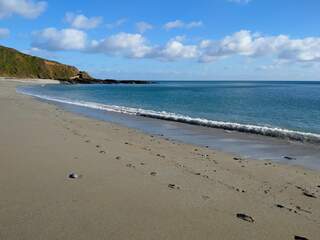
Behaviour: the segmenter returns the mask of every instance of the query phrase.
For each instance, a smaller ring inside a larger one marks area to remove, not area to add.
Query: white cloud
[[[76,14],[72,13],[68,12],[70,13],[66,13],[65,17],[65,21],[68,22],[71,26],[71,27],[79,29],[92,29],[98,27],[102,22],[102,17],[93,17],[89,18],[86,16],[82,14]]]
[[[137,27],[138,32],[143,33],[149,30],[152,30],[153,28],[154,27],[150,24],[146,22],[142,21],[141,22],[137,22],[136,25],[136,29]]]
[[[47,3],[44,1],[23,0],[0,0],[0,18],[10,17],[11,15],[15,14],[28,18],[35,18],[45,11],[47,7]]]
[[[202,21],[195,21],[187,23],[184,22],[180,20],[174,20],[176,21],[167,22],[163,27],[164,29],[169,30],[177,28],[184,28],[189,29],[198,27],[202,27],[203,25]]]
[[[290,39],[287,35],[269,36],[262,36],[258,34],[254,34],[249,31],[242,30],[224,38],[219,41],[205,40],[200,43],[200,47],[202,52],[201,61],[208,62],[224,57],[235,55],[253,57],[274,56],[279,59],[299,62],[316,61],[320,61],[320,38],[312,38],[314,37],[299,39]]]
[[[112,29],[120,27],[128,20],[124,18],[120,19],[118,19],[118,20],[112,23],[107,24],[106,26],[108,29]]]
[[[7,38],[10,34],[10,33],[9,29],[4,28],[0,28],[0,39],[2,39]]]
[[[87,45],[87,37],[86,33],[80,30],[74,29],[66,29],[58,30],[55,28],[47,28],[41,31],[33,33],[33,41],[32,46],[41,49],[49,50],[53,51],[62,50],[84,50]]]
[[[159,58],[163,60],[171,61],[183,59],[192,59],[197,58],[199,54],[198,47],[195,45],[184,45],[182,42],[183,39],[179,36],[169,41],[164,47],[155,49],[153,55],[154,57]]]
[[[108,55],[120,55],[125,56],[131,58],[143,58],[147,56],[147,55],[151,53],[152,49],[147,43],[146,39],[140,34],[121,33],[114,35],[102,40],[98,41],[93,41],[90,47],[90,51],[104,53]]]

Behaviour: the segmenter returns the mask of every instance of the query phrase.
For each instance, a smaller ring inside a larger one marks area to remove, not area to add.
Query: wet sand
[[[243,159],[225,153],[148,135],[119,125],[87,118],[64,111],[52,105],[15,93],[15,87],[21,83],[0,79],[0,239],[253,239],[294,239],[295,235],[311,239],[318,239],[320,232],[320,173],[300,167],[276,164],[271,162]]]

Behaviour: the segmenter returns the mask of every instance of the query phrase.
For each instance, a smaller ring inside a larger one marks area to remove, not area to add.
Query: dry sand
[[[0,240],[28,239],[32,240],[43,239],[163,239],[294,239],[294,235],[303,236],[309,239],[320,239],[320,173],[298,167],[281,165],[270,162],[250,160],[235,160],[232,155],[147,135],[118,125],[87,118],[63,111],[54,106],[16,93],[14,88],[21,83],[1,79],[0,84]],[[245,221],[237,217],[238,212],[254,217],[254,223]],[[81,178],[69,179],[67,175],[72,172],[80,174]]]

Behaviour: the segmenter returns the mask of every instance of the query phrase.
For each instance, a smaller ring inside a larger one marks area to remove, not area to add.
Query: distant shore
[[[245,159],[229,154],[145,134],[133,129],[76,115],[62,110],[53,105],[38,101],[28,96],[17,94],[15,88],[20,85],[35,84],[60,83],[52,80],[6,80],[2,78],[0,82],[0,190],[0,239],[253,239],[294,239],[295,235],[311,239],[317,239],[320,233],[320,172],[293,166],[281,165],[270,162]]]
[[[43,79],[23,78],[12,78],[0,77],[0,80],[10,79],[12,81],[28,83],[45,84],[96,84],[150,84],[155,83],[154,81],[134,80],[123,80],[107,79],[101,80],[103,79],[93,79],[95,78],[89,79],[63,79],[59,80],[47,79]]]

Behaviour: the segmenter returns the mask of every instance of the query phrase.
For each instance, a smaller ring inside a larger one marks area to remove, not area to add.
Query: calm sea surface
[[[30,93],[62,100],[68,100],[74,102],[88,102],[108,105],[109,108],[116,106],[129,107],[135,109],[130,109],[133,113],[139,109],[149,110],[193,118],[198,118],[223,122],[246,124],[314,133],[320,134],[320,82],[269,82],[160,82],[150,85],[48,85],[44,87],[33,86],[23,88]]]

